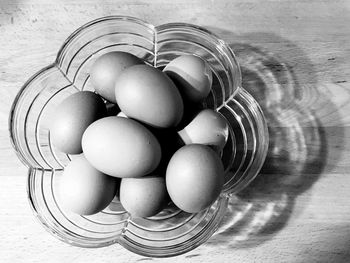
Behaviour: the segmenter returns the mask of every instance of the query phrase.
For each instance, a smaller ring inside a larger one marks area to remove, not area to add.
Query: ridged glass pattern
[[[241,87],[241,73],[233,53],[227,44],[205,29],[194,25],[179,23],[166,24],[155,27],[136,18],[120,16],[111,16],[92,21],[75,31],[65,42],[58,53],[56,61],[36,74],[24,84],[13,104],[9,120],[9,127],[13,145],[19,157],[28,167],[28,198],[35,215],[47,230],[58,238],[70,244],[85,247],[100,247],[117,243],[138,254],[156,257],[169,257],[187,252],[202,244],[215,233],[225,213],[229,197],[244,188],[258,173],[266,156],[268,144],[268,133],[263,113],[253,97]],[[182,54],[194,54],[206,60],[214,73],[213,88],[204,105],[221,113],[229,121],[229,139],[222,153],[222,158],[225,168],[225,185],[220,196],[210,208],[195,214],[185,213],[171,204],[156,216],[148,218],[132,218],[122,207],[116,198],[103,212],[89,216],[81,216],[63,210],[56,198],[57,181],[69,161],[75,157],[61,153],[51,144],[49,127],[55,107],[68,96],[80,90],[93,90],[89,78],[89,70],[97,57],[111,51],[124,51],[134,54],[155,67],[163,67],[173,58]]]

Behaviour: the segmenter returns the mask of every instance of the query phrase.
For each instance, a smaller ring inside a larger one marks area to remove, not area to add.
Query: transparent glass
[[[229,46],[213,34],[205,29],[194,25],[179,23],[166,24],[156,27],[136,18],[120,16],[112,16],[95,20],[76,30],[63,44],[54,63],[43,69],[26,82],[18,94],[13,104],[9,120],[9,127],[13,145],[19,157],[28,168],[28,198],[35,215],[47,230],[58,238],[72,245],[84,247],[100,247],[118,243],[129,250],[142,255],[156,257],[168,257],[185,253],[202,244],[215,233],[225,213],[230,196],[241,190],[256,177],[265,159],[268,146],[268,131],[262,111],[256,101],[241,86],[241,73],[234,55]],[[226,117],[230,125],[229,139],[223,151],[222,158],[226,170],[225,184],[220,196],[211,207],[199,213],[193,214],[186,213],[171,205],[155,216],[148,218],[133,218],[123,210],[118,200],[114,200],[103,212],[89,216],[81,216],[63,210],[56,199],[56,188],[57,182],[66,165],[73,157],[60,152],[53,147],[50,140],[49,125],[53,111],[58,104],[69,95],[80,90],[93,90],[89,78],[89,71],[96,58],[105,53],[117,50],[126,51],[134,54],[155,67],[162,67],[175,57],[182,54],[194,54],[203,58],[208,62],[214,74],[213,90],[205,102],[206,107],[213,108]]]

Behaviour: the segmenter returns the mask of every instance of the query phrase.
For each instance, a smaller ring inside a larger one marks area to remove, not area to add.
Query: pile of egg
[[[221,191],[224,183],[224,168],[220,156],[228,137],[228,123],[222,115],[214,110],[203,107],[203,102],[212,89],[212,72],[207,62],[195,55],[181,55],[169,62],[163,70],[149,65],[130,53],[116,51],[100,55],[91,67],[90,78],[96,92],[80,91],[69,96],[57,107],[50,130],[50,134],[53,145],[62,152],[74,156],[65,168],[58,185],[58,200],[65,209],[81,215],[91,215],[105,209],[115,197],[132,217],[150,217],[160,212],[171,202],[185,212],[195,213],[207,208],[214,203]]]

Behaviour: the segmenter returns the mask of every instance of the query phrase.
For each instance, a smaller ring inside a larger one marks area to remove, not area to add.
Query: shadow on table
[[[240,43],[234,43],[230,45],[235,53],[240,64],[243,78],[243,87],[251,93],[260,104],[267,119],[270,141],[269,149],[265,163],[258,177],[245,189],[230,200],[227,214],[217,234],[208,241],[209,245],[222,245],[235,248],[254,247],[271,238],[286,225],[292,213],[297,217],[298,211],[294,211],[296,198],[314,184],[319,178],[324,170],[330,171],[341,155],[343,142],[344,132],[341,127],[331,128],[325,128],[317,113],[320,108],[324,114],[325,109],[336,119],[338,115],[336,107],[319,91],[315,72],[312,64],[301,49],[289,41],[268,33],[258,33],[234,37]],[[275,51],[255,46],[249,43],[261,43],[261,39],[268,39],[269,46],[275,47]],[[327,145],[336,145],[340,147],[333,151]],[[328,162],[328,157],[332,155],[332,163]],[[213,29],[217,33],[220,37],[220,31]],[[332,143],[328,140],[339,140]],[[231,33],[224,32],[226,36]]]

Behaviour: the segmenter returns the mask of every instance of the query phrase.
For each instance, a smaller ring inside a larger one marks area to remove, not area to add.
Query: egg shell
[[[172,79],[177,86],[184,100],[194,102],[199,102],[203,100],[207,97],[210,92],[212,84],[213,79],[212,72],[208,63],[204,60],[197,56],[191,55],[182,55],[169,62],[166,66],[163,71]]]
[[[185,144],[191,144],[195,143],[208,145],[212,146],[215,150],[220,151],[223,149],[227,141],[229,134],[229,126],[227,121],[225,117],[218,112],[211,109],[205,109],[200,111],[187,126],[178,132],[179,135]]]
[[[120,201],[125,210],[129,212],[133,217],[148,217],[153,216],[160,212],[167,204],[169,200],[165,184],[165,180],[164,177],[150,176],[138,178],[122,178],[120,189]]]
[[[115,95],[115,81],[125,69],[131,66],[144,63],[141,59],[132,54],[126,52],[118,51],[115,51],[104,54],[97,59],[92,66],[90,72],[90,79],[96,91],[103,97],[107,100],[114,103],[116,102]]]
[[[88,91],[81,91],[69,96],[58,105],[52,117],[52,124],[50,128],[50,138],[53,145],[63,152],[69,154],[78,154],[82,152],[81,139],[85,130],[90,124],[96,120],[106,116],[107,113],[105,104],[98,94]]]
[[[165,128],[176,126],[182,118],[183,114],[183,102],[180,94],[176,86],[167,75],[158,69],[148,65],[135,65],[123,71],[123,72],[117,80],[115,88],[115,93],[117,102],[120,108],[128,117],[133,118],[154,127]]]
[[[67,165],[64,170],[62,176],[59,180],[58,189],[58,199],[60,204],[69,211],[82,215],[89,215],[97,213],[101,211],[109,205],[113,199],[116,193],[120,183],[120,179],[106,175],[92,167],[90,163],[86,159],[83,154],[81,154]]]
[[[101,119],[93,123],[88,127],[83,135],[82,142],[83,151],[86,157],[95,168],[109,175],[117,177],[138,177],[143,176],[153,171],[159,164],[161,157],[161,148],[158,141],[150,131],[137,121],[123,117],[112,116]]]
[[[222,189],[224,182],[224,169],[221,160],[218,156],[215,151],[208,146],[199,144],[190,144],[180,148],[171,158],[166,171],[166,184],[167,190],[171,199],[175,205],[184,211],[191,213],[195,213],[207,208],[217,199]]]

